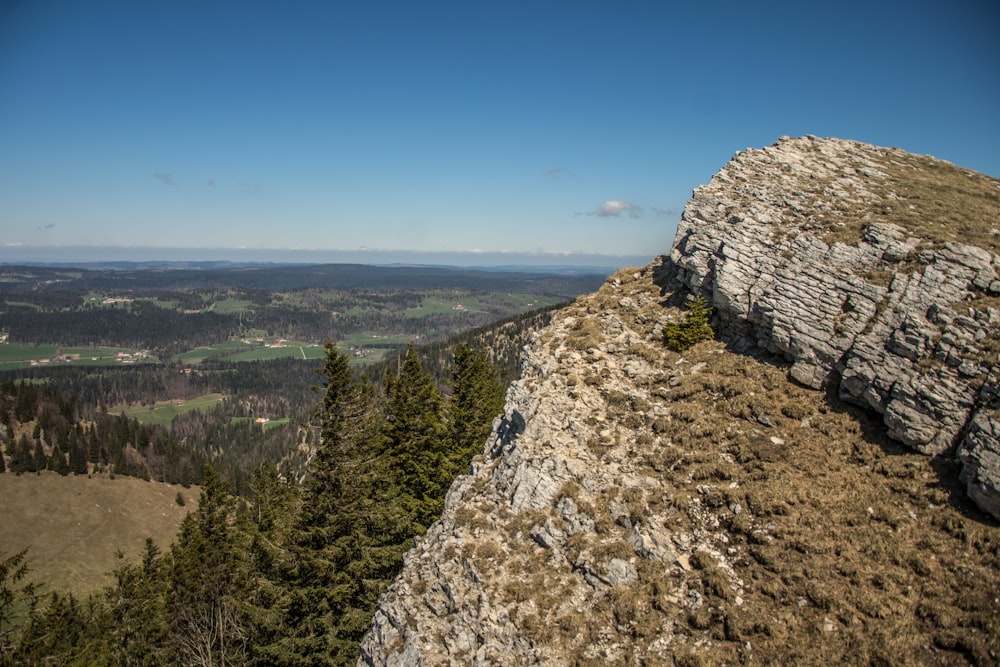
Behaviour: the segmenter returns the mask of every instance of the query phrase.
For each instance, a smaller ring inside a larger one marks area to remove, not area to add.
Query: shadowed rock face
[[[766,149],[741,152],[706,185],[697,189],[685,210],[670,257],[681,284],[709,296],[734,344],[754,344],[791,360],[790,377],[814,389],[835,382],[842,398],[881,413],[892,437],[923,453],[935,455],[957,450],[972,497],[985,509],[1000,518],[1000,444],[991,434],[1000,431],[994,413],[998,388],[996,371],[1000,312],[994,307],[999,290],[997,249],[999,182],[930,158],[843,140],[809,137],[781,140]],[[962,229],[927,206],[927,199],[965,187],[971,181],[979,186],[955,200],[954,207],[967,203],[969,212]],[[902,207],[909,215],[893,218],[909,226],[887,221],[883,212]],[[915,184],[914,173],[934,175]],[[964,241],[986,242],[988,249]]]
[[[921,663],[993,659],[1000,651],[1000,623],[995,616],[998,528],[983,517],[972,527],[965,516],[975,514],[929,454],[953,455],[962,466],[960,488],[984,510],[1000,518],[1000,425],[997,411],[998,250],[992,228],[1000,214],[998,182],[929,158],[847,141],[806,137],[740,153],[688,202],[670,256],[613,275],[597,293],[581,297],[534,335],[523,351],[521,378],[508,389],[505,410],[467,475],[454,480],[442,516],[406,557],[404,569],[386,595],[362,646],[361,665],[653,663],[697,655],[711,664],[860,662]],[[703,294],[713,306],[719,338],[679,355],[664,346],[664,325],[680,321],[685,293]],[[953,214],[964,201],[970,216]]]

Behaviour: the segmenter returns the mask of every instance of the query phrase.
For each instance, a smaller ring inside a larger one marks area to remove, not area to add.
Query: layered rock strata
[[[1000,182],[931,158],[850,141],[807,137],[782,139],[768,148],[739,153],[706,185],[697,189],[686,207],[670,257],[680,281],[692,290],[709,296],[733,344],[755,345],[786,356],[793,364],[790,377],[813,388],[836,382],[841,397],[881,413],[892,437],[921,452],[934,455],[957,450],[972,497],[985,509],[1000,518],[1000,442],[993,434],[1000,431],[996,413],[1000,270],[997,242],[1000,231]]]

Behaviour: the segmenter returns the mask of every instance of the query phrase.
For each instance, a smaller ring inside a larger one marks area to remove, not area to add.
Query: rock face
[[[1000,518],[1000,421],[997,366],[1000,279],[997,242],[1000,187],[996,181],[929,158],[847,141],[805,137],[738,154],[687,204],[670,257],[613,275],[601,289],[563,310],[524,347],[522,376],[512,387],[482,456],[451,486],[443,514],[406,557],[404,569],[384,598],[362,645],[361,665],[648,664],[771,662],[991,662],[1000,651],[995,550],[1000,533],[996,525],[967,526],[961,498],[951,498],[927,454],[955,456],[966,492],[980,508]],[[683,356],[664,348],[663,327],[684,317],[679,307],[689,293],[707,296],[721,340],[701,343]],[[838,398],[864,410],[833,406]],[[956,628],[976,628],[957,638]]]
[[[662,388],[698,374],[698,368],[660,369],[662,325],[670,320],[652,280],[663,268],[652,266],[613,277],[600,293],[564,310],[526,346],[521,379],[509,387],[504,415],[497,420],[483,456],[474,461],[469,475],[458,478],[448,493],[445,512],[405,558],[405,573],[393,584],[362,647],[362,664],[383,665],[450,664],[570,664],[578,658],[622,661],[630,650],[613,638],[633,621],[622,610],[601,621],[608,624],[575,655],[573,647],[553,640],[547,626],[558,625],[572,640],[592,621],[595,602],[610,605],[613,595],[625,600],[641,587],[638,571],[645,566],[691,568],[690,560],[701,558],[719,573],[727,594],[737,598],[742,585],[727,561],[726,537],[718,532],[718,520],[708,512],[669,534],[662,527],[678,508],[664,504],[655,512],[646,511],[647,496],[661,500],[662,483],[642,457],[667,439],[652,435],[650,424],[666,430],[669,416]],[[643,647],[642,655],[655,656],[670,642],[670,624],[665,620],[643,630],[656,640]],[[696,610],[702,606],[700,592],[681,587],[669,594],[667,603]]]
[[[709,184],[698,189],[685,209],[671,256],[679,280],[693,291],[709,294],[730,336],[786,356],[793,363],[790,376],[814,389],[835,381],[842,397],[881,413],[892,437],[921,452],[940,455],[957,447],[971,495],[983,508],[1000,518],[1000,442],[995,437],[996,378],[1000,285],[997,241],[1000,230],[1000,182],[929,158],[849,141],[809,137],[781,140],[767,148],[739,153]],[[942,202],[937,200],[957,191],[963,196]]]

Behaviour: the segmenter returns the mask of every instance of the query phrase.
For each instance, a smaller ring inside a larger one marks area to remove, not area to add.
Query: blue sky
[[[650,258],[669,250],[681,211],[693,188],[707,181],[737,150],[768,145],[782,135],[838,136],[925,153],[1000,177],[1000,7],[994,1],[786,3],[581,1],[561,2],[190,2],[0,0],[0,262],[74,253],[83,245],[169,259],[199,247],[198,256],[240,257],[237,247],[257,258],[289,249],[478,252],[489,259],[535,252],[571,264],[580,254]]]

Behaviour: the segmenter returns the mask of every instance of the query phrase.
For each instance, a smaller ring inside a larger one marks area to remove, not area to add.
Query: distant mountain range
[[[597,289],[608,274],[597,267],[509,267],[469,268],[437,266],[378,266],[363,264],[282,264],[238,263],[225,261],[177,262],[156,261],[140,262],[110,262],[50,264],[0,264],[0,292],[44,289],[77,290],[83,289],[176,290],[227,287],[276,290],[288,290],[309,287],[344,289],[402,289],[415,290],[456,288],[496,292],[539,293],[573,296]]]

